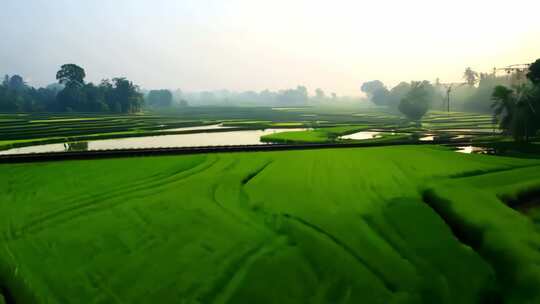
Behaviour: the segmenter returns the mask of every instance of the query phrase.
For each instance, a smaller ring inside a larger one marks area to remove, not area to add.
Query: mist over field
[[[540,52],[540,30],[535,13],[540,5],[534,0],[493,1],[488,4],[482,1],[366,1],[254,1],[236,0],[224,2],[217,1],[129,0],[112,1],[100,0],[81,3],[67,0],[30,0],[26,1],[5,1],[0,12],[0,35],[2,39],[1,74],[21,74],[33,87],[45,86],[55,81],[54,74],[60,65],[67,63],[79,64],[87,69],[89,82],[114,77],[127,77],[145,89],[180,89],[185,92],[197,92],[226,90],[239,92],[268,90],[273,91],[306,86],[313,95],[316,88],[343,96],[362,96],[359,87],[361,83],[377,78],[392,87],[403,81],[422,80],[449,82],[460,81],[462,72],[468,65],[476,71],[489,72],[492,68],[534,61]]]

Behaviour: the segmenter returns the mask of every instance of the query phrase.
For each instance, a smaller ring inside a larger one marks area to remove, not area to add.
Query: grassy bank
[[[340,136],[357,132],[369,128],[365,125],[355,125],[351,126],[337,126],[333,127],[319,128],[313,130],[286,132],[282,132],[266,135],[261,137],[261,141],[266,142],[293,143],[318,143],[333,142]]]

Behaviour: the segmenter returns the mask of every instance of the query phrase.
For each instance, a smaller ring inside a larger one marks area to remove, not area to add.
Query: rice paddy
[[[0,165],[0,281],[5,297],[24,303],[108,302],[211,303],[474,303],[499,299],[509,302],[532,303],[539,299],[537,265],[539,235],[528,218],[507,206],[499,197],[508,197],[540,186],[540,161],[478,155],[462,155],[437,146],[393,147],[131,158],[103,160]],[[454,233],[460,229],[487,237],[477,243]]]
[[[237,132],[260,132],[264,142],[288,144],[354,142],[358,131],[378,135],[363,141],[395,144],[391,146],[267,152],[223,153],[9,164],[0,164],[0,303],[316,303],[538,303],[540,279],[540,215],[537,199],[540,188],[540,149],[531,144],[517,152],[506,153],[520,158],[456,153],[449,148],[435,145],[411,145],[426,139],[464,137],[472,143],[489,142],[498,149],[516,147],[502,135],[477,131],[488,127],[490,116],[473,114],[430,112],[420,124],[408,122],[393,114],[346,109],[288,108],[223,111],[192,108],[188,113],[169,115],[150,114],[138,115],[54,114],[0,115],[0,149],[48,143],[88,148],[109,137],[128,141],[153,135],[164,140],[175,135],[207,138]]]
[[[490,116],[455,112],[450,113],[432,112],[425,117],[421,124],[413,124],[394,114],[363,110],[360,114],[356,108],[313,108],[307,107],[282,109],[264,108],[191,108],[185,112],[166,115],[150,113],[139,115],[69,114],[0,114],[0,150],[36,145],[89,141],[129,137],[153,136],[203,132],[210,130],[214,132],[241,130],[261,130],[271,128],[310,128],[310,131],[275,134],[261,138],[264,142],[287,143],[315,143],[338,142],[341,136],[360,131],[386,131],[381,136],[387,141],[409,139],[413,142],[418,138],[417,134],[436,133],[445,136],[456,136],[461,134],[474,135],[492,135],[493,127],[486,127],[486,123],[491,119]],[[390,133],[400,133],[398,137]],[[222,128],[215,128],[219,124]]]

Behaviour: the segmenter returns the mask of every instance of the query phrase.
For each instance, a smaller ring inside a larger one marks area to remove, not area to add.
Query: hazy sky
[[[85,67],[89,81],[118,76],[125,76],[145,88],[180,88],[187,91],[220,89],[241,90],[277,89],[305,85],[312,91],[318,87],[341,94],[358,95],[361,83],[367,80],[380,79],[391,86],[402,80],[440,79],[444,82],[460,80],[463,71],[467,65],[478,71],[489,71],[495,66],[530,62],[540,57],[540,0],[461,0],[449,1],[427,0],[320,1],[312,0],[192,0],[2,0],[0,7],[0,74],[20,73],[34,86],[52,83],[60,64],[75,63]]]

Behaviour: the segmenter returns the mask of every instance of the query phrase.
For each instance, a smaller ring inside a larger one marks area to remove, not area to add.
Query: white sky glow
[[[347,95],[360,95],[359,87],[363,81],[379,79],[391,86],[403,81],[441,78],[443,82],[460,80],[463,70],[468,66],[480,72],[511,64],[532,62],[540,57],[540,24],[537,15],[540,10],[540,1],[526,0],[501,1],[459,0],[452,1],[424,0],[397,1],[385,0],[369,1],[263,0],[191,1],[165,0],[103,0],[81,1],[57,0],[23,0],[3,3],[0,12],[0,74],[21,74],[33,85],[43,85],[53,82],[56,71],[62,63],[75,63],[85,67],[90,82],[123,75],[145,88],[180,88],[186,91],[225,89],[240,91],[247,90],[279,89],[304,85],[312,91],[317,87]]]

